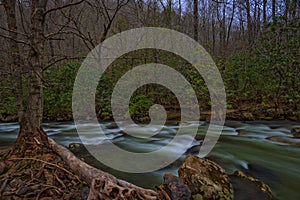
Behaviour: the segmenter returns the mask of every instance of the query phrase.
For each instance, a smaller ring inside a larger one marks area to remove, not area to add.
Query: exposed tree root
[[[41,199],[88,199],[88,185],[77,176],[73,174],[67,164],[57,155],[53,152],[44,154],[35,154],[35,151],[31,156],[27,150],[27,156],[23,158],[19,158],[14,155],[5,160],[1,160],[0,163],[2,163],[3,169],[2,173],[0,173],[0,199],[32,199],[36,200]]]
[[[95,168],[87,164],[79,159],[72,153],[69,150],[53,141],[52,139],[49,139],[49,143],[51,148],[55,152],[70,166],[71,170],[85,181],[90,187],[89,195],[88,199],[101,199],[105,200],[118,199],[142,199],[140,200],[149,199],[163,199],[163,195],[153,190],[147,189],[142,188],[122,180],[118,179],[112,175],[105,172],[101,170]]]

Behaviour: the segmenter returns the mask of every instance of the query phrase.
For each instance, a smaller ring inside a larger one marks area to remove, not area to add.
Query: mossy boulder
[[[190,189],[192,194],[195,199],[196,196],[198,200],[201,195],[203,200],[214,199],[223,199],[225,200],[233,198],[233,189],[231,185],[229,176],[226,174],[225,170],[215,163],[207,159],[202,158],[189,154],[188,154],[183,162],[183,163],[179,169],[178,173],[180,177],[186,181],[186,183]]]

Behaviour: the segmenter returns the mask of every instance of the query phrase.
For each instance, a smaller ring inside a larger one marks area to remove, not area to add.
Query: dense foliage
[[[221,63],[219,67],[226,86],[228,108],[241,108],[248,104],[256,109],[261,108],[273,108],[278,112],[284,112],[292,115],[299,109],[300,101],[300,74],[299,51],[300,41],[299,20],[290,20],[288,22],[279,17],[275,22],[267,24],[264,31],[251,49],[239,51],[229,56],[222,58],[224,62],[219,62],[218,58],[215,59],[216,63]],[[112,63],[99,82],[96,95],[96,110],[100,120],[104,120],[111,119],[112,115],[111,111],[110,100],[113,89],[119,78],[132,68],[139,65],[147,63],[161,63],[172,67],[180,72],[192,85],[196,92],[201,110],[209,110],[210,106],[209,94],[204,81],[194,68],[181,58],[173,54],[167,52],[150,49],[133,52],[124,55]],[[76,74],[80,66],[80,62],[70,62],[65,64],[49,68],[44,71],[44,115],[46,119],[53,120],[64,120],[72,118],[71,100],[72,98],[72,89]],[[179,105],[173,93],[164,87],[155,84],[151,84],[140,88],[135,92],[130,101],[129,114],[135,119],[147,117],[149,108],[155,103],[164,105],[170,117],[179,111]],[[1,90],[1,109],[2,119],[15,113],[14,99],[12,94],[12,90]],[[8,76],[6,80],[1,82],[1,86],[8,88],[13,87]]]
[[[264,106],[269,106],[281,109],[285,109],[298,110],[300,103],[299,93],[300,91],[300,62],[299,55],[300,41],[299,20],[297,19],[286,22],[282,18],[278,18],[274,23],[269,23],[254,47],[252,51],[242,51],[228,58],[228,62],[224,74],[227,86],[227,93],[231,102],[238,103],[242,101],[251,101]]]

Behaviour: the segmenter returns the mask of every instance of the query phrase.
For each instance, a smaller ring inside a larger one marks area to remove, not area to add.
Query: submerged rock
[[[293,146],[298,147],[300,147],[300,138],[299,140],[300,136],[299,138],[288,137],[278,136],[273,136],[266,138],[271,141],[280,143]]]
[[[185,180],[192,194],[194,199],[201,199],[205,200],[212,199],[224,199],[224,200],[233,198],[233,189],[231,185],[229,176],[226,174],[225,170],[215,163],[207,159],[201,158],[190,154],[186,156],[186,157],[178,171],[179,177]]]
[[[291,134],[295,137],[298,138],[300,138],[300,127],[296,127],[298,128],[294,128],[291,130]]]
[[[105,127],[107,129],[114,129],[119,128],[116,122],[112,122]]]

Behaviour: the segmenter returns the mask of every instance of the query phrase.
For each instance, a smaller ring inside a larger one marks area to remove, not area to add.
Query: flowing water
[[[293,138],[290,131],[293,127],[300,127],[300,122],[280,121],[261,121],[247,122],[227,121],[224,128],[221,136],[218,142],[208,157],[222,166],[229,174],[239,169],[267,183],[271,188],[274,195],[279,199],[286,200],[295,200],[300,199],[299,185],[300,181],[300,139]],[[162,127],[147,127],[138,130],[139,134],[157,133],[152,138],[141,138],[131,137],[122,130],[111,123],[106,122],[101,124],[108,139],[118,146],[126,150],[134,152],[149,152],[154,151],[168,144],[176,134],[179,126],[172,122]],[[168,173],[172,173],[176,174],[181,161],[184,156],[169,166],[155,172],[140,174],[125,173],[114,170],[104,165],[88,154],[85,150],[74,152],[79,156],[84,158],[88,163],[111,173],[118,177],[129,181],[141,186],[151,188],[162,183],[163,174]],[[44,128],[49,136],[61,144],[67,146],[71,143],[82,143],[77,134],[74,124],[70,122],[52,122],[44,124]],[[17,137],[18,127],[17,123],[0,123],[0,149],[5,148],[11,145]],[[198,133],[192,145],[188,147],[183,146],[179,144],[165,152],[166,156],[170,155],[179,148],[187,149],[187,153],[192,153],[196,154],[199,150],[200,144],[206,132],[208,125],[204,122],[200,122]],[[105,142],[99,142],[99,135],[95,132],[90,132],[84,140],[84,144],[93,145],[101,150],[106,148]],[[195,126],[195,122],[188,122],[181,125],[187,133],[191,127]],[[127,128],[134,132],[136,128],[134,125]],[[155,160],[145,160],[146,163],[155,162]],[[127,162],[136,162],[133,160]]]

